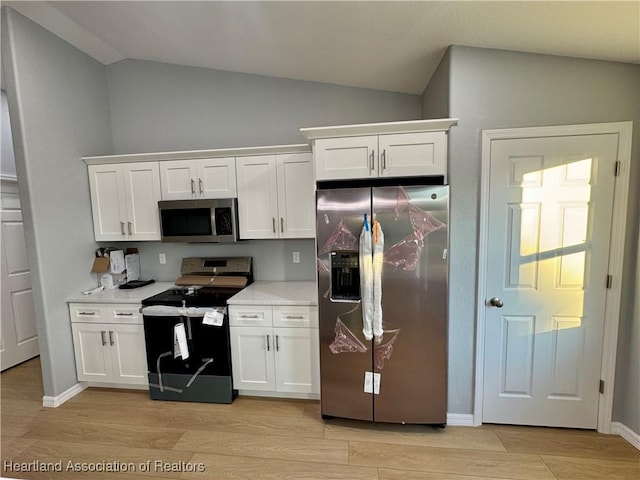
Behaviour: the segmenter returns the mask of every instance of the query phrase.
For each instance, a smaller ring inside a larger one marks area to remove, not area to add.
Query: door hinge
[[[606,283],[606,288],[611,290],[613,282],[613,278],[611,274],[608,274],[607,276]]]
[[[600,394],[604,394],[605,384],[604,380],[600,380],[599,383],[599,392]]]
[[[615,164],[615,175],[616,177],[620,175],[621,171],[621,161],[616,161]]]

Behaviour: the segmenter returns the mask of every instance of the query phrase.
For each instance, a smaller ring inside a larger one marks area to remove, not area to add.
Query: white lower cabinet
[[[74,350],[78,380],[96,383],[146,386],[148,382],[144,330],[138,310],[140,306],[97,304],[70,304]]]
[[[317,307],[296,306],[292,307],[270,306],[247,306],[235,305],[230,307],[230,323],[232,364],[234,387],[242,391],[271,392],[286,394],[290,396],[319,394],[319,355],[317,317]],[[282,324],[295,326],[278,326]]]

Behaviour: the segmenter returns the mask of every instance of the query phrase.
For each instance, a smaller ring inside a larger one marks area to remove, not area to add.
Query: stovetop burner
[[[179,287],[169,289],[154,296],[147,298],[142,301],[143,306],[157,305],[178,306],[183,306],[183,301],[185,306],[190,307],[202,307],[225,306],[228,299],[235,295],[240,290],[226,291],[213,291],[206,289],[196,289],[190,292],[186,289]]]
[[[142,306],[160,305],[180,307],[184,305],[188,307],[220,307],[225,306],[228,299],[240,291],[243,287],[252,282],[253,278],[251,257],[229,257],[225,258],[195,257],[182,259],[181,276],[176,281],[177,285],[152,297],[147,298],[142,301]]]

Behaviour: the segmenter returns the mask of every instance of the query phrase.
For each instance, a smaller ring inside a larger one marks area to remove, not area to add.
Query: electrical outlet
[[[293,263],[300,263],[300,252],[298,251],[294,251],[292,257],[292,259]]]
[[[166,264],[166,254],[164,253],[160,253],[159,256],[159,263],[162,264]]]

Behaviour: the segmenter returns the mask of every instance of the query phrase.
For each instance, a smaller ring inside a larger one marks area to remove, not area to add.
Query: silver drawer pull
[[[256,319],[261,318],[257,315],[241,315],[240,318],[251,319]]]
[[[129,312],[130,313],[117,312],[119,313],[115,313],[115,316],[133,316],[133,313]]]
[[[96,314],[96,312],[86,312],[82,311],[84,312],[78,312],[77,314],[80,316],[95,316]]]
[[[284,317],[287,319],[304,319],[304,316],[300,315],[288,315]]]
[[[109,331],[109,335],[110,345],[113,346],[114,344],[113,331]]]
[[[105,346],[107,344],[105,336],[105,331],[101,331],[101,335],[102,345]]]

